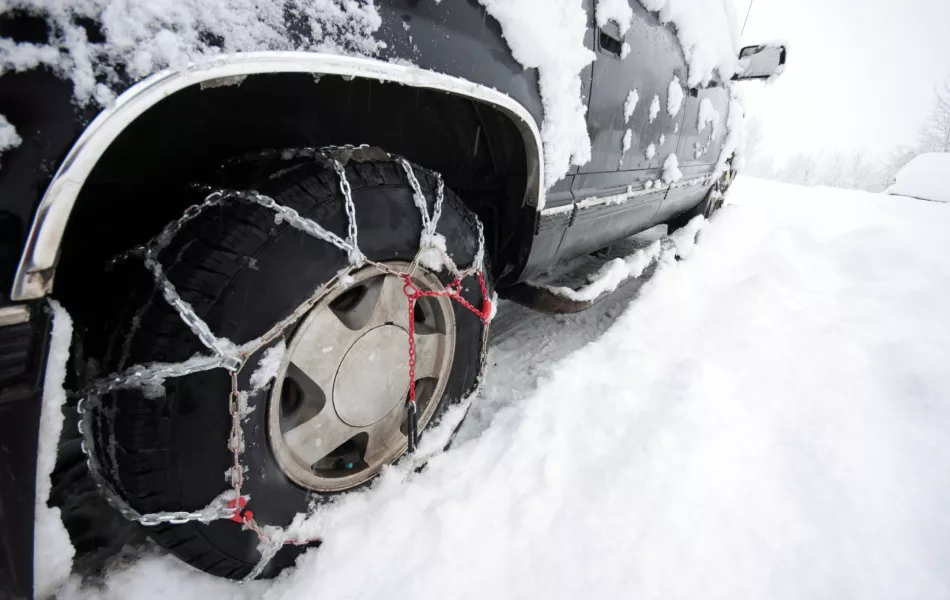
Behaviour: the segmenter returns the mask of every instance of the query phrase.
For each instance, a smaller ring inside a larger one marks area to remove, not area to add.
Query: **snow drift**
[[[582,347],[613,310],[536,319],[489,353],[490,372],[456,445],[416,474],[404,467],[390,468],[372,489],[342,497],[310,519],[326,542],[277,580],[236,587],[153,553],[116,565],[102,583],[71,581],[61,598],[291,599],[296,598],[616,598],[939,598],[950,594],[950,524],[945,508],[950,501],[950,411],[946,359],[950,354],[950,206],[877,195],[738,179],[726,207],[702,230],[697,247],[682,262],[664,262],[606,334]],[[579,350],[553,363],[562,344]]]

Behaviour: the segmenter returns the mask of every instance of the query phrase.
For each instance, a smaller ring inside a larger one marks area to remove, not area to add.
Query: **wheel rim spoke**
[[[312,465],[325,457],[360,431],[349,426],[340,420],[332,406],[328,405],[319,414],[293,429],[284,433],[284,439],[295,455],[302,460]]]
[[[382,459],[395,443],[405,444],[406,437],[398,431],[406,418],[406,410],[404,406],[398,406],[381,420],[366,428],[365,432],[369,435],[364,460],[371,464]]]
[[[445,345],[445,335],[440,333],[421,334],[417,333],[415,336],[415,353],[416,357],[415,374],[416,380],[427,378],[434,378],[439,376],[442,359],[440,351]]]
[[[336,290],[315,306],[296,329],[289,342],[279,385],[272,390],[268,420],[272,448],[283,473],[303,487],[320,492],[347,490],[373,477],[382,466],[396,460],[407,449],[408,331],[411,318],[415,328],[417,405],[420,430],[424,428],[432,416],[450,375],[456,341],[454,312],[451,301],[445,298],[419,297],[411,316],[403,278],[368,266],[355,273],[348,288]],[[413,276],[414,285],[424,290],[443,289],[439,279],[419,266]],[[395,261],[387,264],[404,272],[411,265]]]
[[[404,292],[405,282],[399,277],[387,274],[386,276],[379,278],[380,282],[374,286],[375,304],[372,316],[367,327],[371,328],[385,324],[393,324],[408,330],[409,319],[408,314],[408,298]]]
[[[299,345],[290,362],[323,390],[328,397],[331,392],[336,371],[347,351],[363,332],[363,329],[352,329],[343,322],[334,310],[324,310],[314,313],[309,317]]]

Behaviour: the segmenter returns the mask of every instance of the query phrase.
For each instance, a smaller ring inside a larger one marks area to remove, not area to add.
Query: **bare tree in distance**
[[[933,152],[950,152],[950,76],[948,76],[941,87],[935,87],[933,103],[918,131],[916,143],[911,146],[899,146],[892,152],[885,169],[887,183],[892,182],[898,171],[915,157],[921,154]]]
[[[746,120],[745,146],[746,162],[742,172],[751,176],[808,186],[819,185],[874,191],[882,191],[887,184],[881,163],[862,151],[847,151],[828,149],[796,153],[786,158],[778,160],[764,148],[764,125],[759,117],[752,117]]]
[[[931,108],[924,123],[920,128],[917,148],[919,153],[932,152],[939,152],[950,153],[950,76],[943,83],[942,87],[934,89],[935,97]]]
[[[744,173],[757,177],[767,178],[802,185],[824,185],[870,191],[882,191],[893,182],[897,172],[915,157],[923,153],[936,152],[950,152],[950,75],[941,85],[935,87],[933,103],[918,131],[917,138],[913,144],[895,147],[888,157],[882,160],[873,157],[860,150],[849,152],[825,149],[809,152],[800,152],[777,162],[763,147],[763,124],[758,117],[750,117],[746,123],[746,138],[747,160]]]

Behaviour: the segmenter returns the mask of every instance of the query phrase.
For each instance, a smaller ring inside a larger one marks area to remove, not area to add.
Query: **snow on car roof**
[[[908,196],[926,200],[950,203],[950,153],[927,153],[915,157],[897,173],[895,183],[886,191],[890,194]]]

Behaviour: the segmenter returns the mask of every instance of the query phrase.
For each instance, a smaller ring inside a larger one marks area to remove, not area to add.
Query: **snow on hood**
[[[4,3],[3,10],[17,9],[45,20],[50,33],[48,44],[18,43],[8,38],[0,38],[0,74],[46,67],[73,83],[75,99],[81,104],[96,103],[107,106],[114,98],[116,90],[126,85],[123,74],[134,81],[166,68],[177,68],[221,54],[245,51],[295,50],[368,55],[375,55],[384,45],[372,38],[382,22],[372,0],[324,0],[317,2],[298,2],[292,0],[166,0],[17,0]],[[90,21],[98,26],[98,31],[86,26]]]
[[[950,202],[950,153],[927,153],[915,157],[897,173],[895,183],[886,190],[888,194],[908,196],[921,199],[942,202]]]

